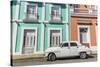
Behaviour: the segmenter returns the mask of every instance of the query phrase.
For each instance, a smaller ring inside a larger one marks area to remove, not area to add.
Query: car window
[[[71,47],[76,46],[77,46],[77,43],[73,43],[75,42],[71,43],[70,42],[70,46],[73,46]]]
[[[68,43],[65,43],[61,46],[64,47],[68,47]]]

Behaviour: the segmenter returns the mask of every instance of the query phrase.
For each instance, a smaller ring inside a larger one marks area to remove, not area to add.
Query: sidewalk
[[[91,62],[89,61],[93,62],[91,61],[97,61],[97,56],[95,55],[93,56],[91,56],[87,59],[83,59],[85,60],[78,58],[80,57],[77,57],[73,58],[75,57],[71,58],[72,57],[68,58],[58,59],[57,60],[53,62],[47,61],[45,57],[44,56],[38,57],[33,57],[33,56],[28,58],[18,59],[11,62],[11,65],[14,66],[20,66],[33,65],[38,65],[49,64],[53,64],[66,63],[72,63],[76,62],[74,63],[79,62]],[[38,56],[39,56],[39,55],[38,54]]]
[[[45,58],[44,55],[45,54],[34,54],[32,55],[17,55],[11,56],[11,60],[12,62],[17,61],[24,61],[30,59],[39,60],[43,60]]]
[[[12,56],[11,60],[12,62],[21,61],[27,61],[31,59],[32,60],[38,61],[42,61],[46,60],[46,56],[45,58],[44,54],[34,54],[32,55],[20,55]],[[91,57],[89,58],[97,57],[97,55],[92,55],[88,57]]]

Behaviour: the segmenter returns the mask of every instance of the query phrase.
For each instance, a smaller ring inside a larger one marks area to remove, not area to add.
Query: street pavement
[[[57,64],[70,63],[74,63],[87,62],[96,62],[97,60],[97,56],[95,55],[96,56],[92,56],[87,59],[81,59],[78,57],[72,57],[68,58],[58,59],[55,61],[48,61],[45,59],[44,58],[40,59],[27,59],[21,60],[13,61],[13,66],[25,66],[36,65],[40,65],[53,64]]]

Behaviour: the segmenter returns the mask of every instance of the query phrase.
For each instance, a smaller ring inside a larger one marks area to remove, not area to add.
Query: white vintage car
[[[62,46],[57,47],[53,47],[47,48],[45,52],[45,56],[47,57],[47,60],[52,61],[56,60],[56,58],[70,57],[73,56],[81,56],[79,57],[83,59],[88,58],[88,55],[91,55],[91,50],[87,47],[82,45],[76,41],[71,41],[69,42],[64,42],[60,44]]]

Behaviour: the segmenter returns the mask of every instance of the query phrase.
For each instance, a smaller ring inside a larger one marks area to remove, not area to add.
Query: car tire
[[[55,61],[56,59],[56,55],[54,53],[50,53],[48,56],[48,61]]]
[[[86,59],[87,57],[87,56],[86,52],[81,52],[80,55],[81,60],[82,59]]]

